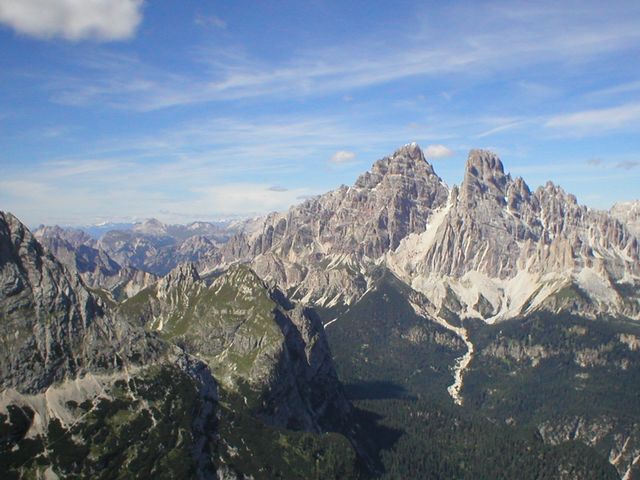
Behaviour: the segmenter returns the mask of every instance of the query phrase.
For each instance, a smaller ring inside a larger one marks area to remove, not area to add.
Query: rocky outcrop
[[[53,383],[89,370],[108,370],[121,367],[126,363],[145,362],[166,348],[159,342],[123,322],[112,321],[105,313],[103,307],[87,290],[78,276],[68,272],[54,257],[46,253],[26,227],[10,214],[0,213],[0,266],[1,290],[0,307],[3,348],[0,363],[0,381],[5,388],[15,388],[21,391],[35,393],[41,391]]]
[[[557,445],[571,441],[580,441],[599,450],[603,450],[610,463],[614,466],[623,479],[634,478],[638,474],[640,465],[640,424],[629,425],[620,422],[618,418],[607,416],[600,416],[593,418],[574,416],[542,422],[538,427],[538,431],[545,442],[552,445]]]

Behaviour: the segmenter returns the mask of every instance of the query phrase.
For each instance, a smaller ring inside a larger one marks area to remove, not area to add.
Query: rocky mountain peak
[[[404,146],[394,152],[391,156],[385,157],[374,163],[370,172],[366,172],[357,179],[354,187],[361,188],[373,188],[382,183],[386,183],[390,185],[397,185],[402,182],[407,183],[427,179],[432,177],[441,183],[441,179],[435,174],[434,168],[426,160],[423,152],[417,144],[413,143]]]
[[[190,281],[199,281],[200,277],[193,263],[184,263],[174,268],[168,275],[180,279]]]
[[[23,293],[25,297],[29,297],[28,283],[33,282],[37,284],[42,283],[42,267],[44,250],[29,230],[14,216],[10,213],[0,212],[0,297],[13,297],[19,300]],[[69,290],[69,286],[65,285],[65,290]],[[17,305],[22,305],[22,299]],[[6,318],[2,317],[4,323]],[[28,302],[25,298],[24,303]]]
[[[78,247],[82,245],[91,245],[96,242],[84,231],[78,229],[62,228],[58,225],[52,226],[48,226],[40,225],[33,233],[36,238],[40,241],[43,239],[54,239],[63,241],[74,247]]]
[[[487,150],[475,149],[470,151],[466,165],[464,178],[461,189],[464,199],[468,205],[475,205],[480,198],[489,198],[494,197],[501,204],[505,204],[505,198],[508,184],[512,181],[510,175],[505,174],[503,164],[496,154]]]
[[[268,296],[268,287],[264,282],[249,266],[242,264],[236,264],[229,267],[227,271],[213,283],[212,288],[218,291],[227,289],[236,293],[241,292],[246,295],[255,296]]]
[[[415,142],[404,145],[394,152],[391,157],[394,158],[407,158],[412,160],[415,162],[421,162],[425,161],[425,157],[423,152],[419,145]]]
[[[192,285],[201,280],[200,277],[193,263],[184,263],[177,266],[159,281],[159,292],[163,292],[173,288],[180,287],[184,288]]]
[[[486,172],[496,172],[500,174],[504,174],[504,168],[502,163],[497,154],[489,150],[481,149],[471,149],[468,156],[466,167],[466,171],[474,170],[485,174],[486,176]]]
[[[586,207],[579,205],[575,195],[568,193],[561,187],[549,181],[543,186],[541,186],[536,190],[535,195],[539,200],[542,206],[548,211],[558,212],[572,210],[576,212],[580,212],[581,215],[586,212]]]

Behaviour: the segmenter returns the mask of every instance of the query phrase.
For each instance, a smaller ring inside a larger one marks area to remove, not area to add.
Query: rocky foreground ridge
[[[217,387],[206,365],[183,351],[110,314],[103,303],[89,292],[76,274],[69,273],[51,254],[45,252],[26,227],[10,214],[0,212],[0,334],[3,347],[0,353],[0,427],[2,431],[2,470],[6,475],[35,478],[45,474],[67,476],[112,476],[128,463],[138,465],[140,471],[150,474],[163,469],[174,472],[183,471],[202,478],[210,477],[214,469],[209,452],[213,448]],[[107,426],[113,415],[119,415],[135,429],[143,429],[139,437],[126,437],[120,423]],[[185,457],[180,466],[172,465],[164,455]],[[180,421],[176,422],[170,411],[175,408],[180,411]],[[161,392],[153,386],[163,380],[167,389]],[[175,380],[166,385],[167,377]]]

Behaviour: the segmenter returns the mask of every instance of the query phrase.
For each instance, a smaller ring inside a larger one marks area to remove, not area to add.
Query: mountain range
[[[111,230],[96,239],[79,230],[41,226],[32,234],[11,214],[0,216],[3,344],[2,375],[3,468],[15,475],[98,475],[100,471],[123,472],[137,464],[151,473],[162,471],[171,454],[189,476],[228,478],[329,478],[382,477],[487,478],[513,471],[527,478],[633,478],[640,473],[640,201],[617,204],[609,211],[591,210],[551,181],[533,191],[521,177],[512,178],[494,152],[471,150],[461,185],[449,187],[437,174],[417,144],[408,144],[377,162],[353,183],[265,217],[221,225],[203,222],[178,227],[150,219],[127,230]],[[146,436],[161,430],[168,455],[144,458],[149,437],[126,437],[123,425],[145,425]],[[86,461],[73,461],[55,445],[74,448],[71,441],[90,449]],[[166,396],[139,386],[163,383]]]

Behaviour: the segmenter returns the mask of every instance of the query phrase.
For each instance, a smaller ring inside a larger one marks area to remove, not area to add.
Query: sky
[[[495,150],[512,176],[522,176],[533,189],[551,179],[592,208],[608,208],[615,202],[640,198],[640,3],[636,1],[369,1],[39,0],[0,0],[0,210],[11,211],[28,224],[86,225],[108,221],[119,222],[152,217],[172,223],[254,216],[280,209],[353,181],[376,160],[411,142],[418,142],[439,175],[449,184],[460,184],[469,148]]]

